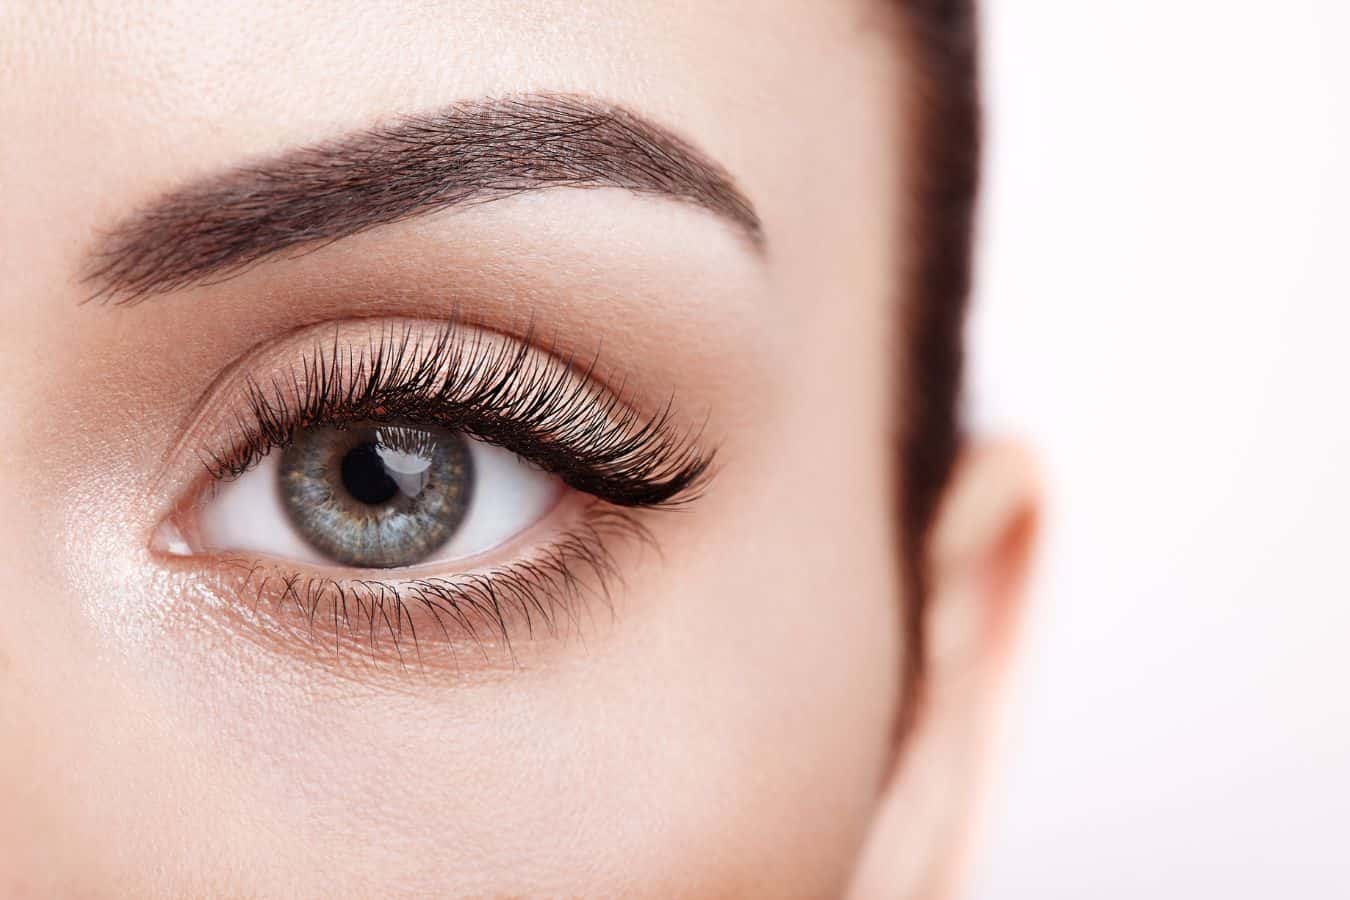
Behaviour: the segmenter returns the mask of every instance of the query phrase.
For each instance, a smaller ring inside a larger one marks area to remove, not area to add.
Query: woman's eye
[[[342,427],[327,426],[303,429],[286,449],[274,450],[236,480],[224,483],[200,511],[195,527],[204,550],[248,551],[307,562],[363,568],[391,568],[475,556],[506,542],[544,517],[564,491],[560,480],[528,464],[515,454],[458,432],[412,425],[361,423]]]

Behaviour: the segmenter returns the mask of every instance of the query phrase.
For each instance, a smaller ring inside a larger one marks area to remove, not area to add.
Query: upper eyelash
[[[593,383],[595,361],[579,373],[568,360],[553,360],[527,342],[487,341],[479,331],[463,338],[452,323],[440,327],[430,341],[416,338],[411,328],[383,330],[362,355],[336,336],[328,349],[320,342],[288,376],[263,384],[251,378],[246,383],[248,416],[239,419],[243,439],[226,452],[207,454],[206,465],[213,479],[226,480],[240,476],[273,449],[286,447],[302,428],[361,420],[447,427],[504,447],[554,474],[571,487],[618,506],[655,507],[687,502],[697,495],[709,473],[713,454],[700,452],[695,432],[679,432],[673,424],[670,402],[655,417],[644,419],[615,394]]]

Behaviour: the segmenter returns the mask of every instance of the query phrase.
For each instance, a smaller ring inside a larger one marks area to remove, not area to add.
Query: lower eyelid
[[[594,603],[613,614],[611,590],[628,553],[655,543],[640,514],[591,500],[574,512],[572,525],[525,551],[504,564],[453,574],[424,570],[400,570],[398,579],[378,579],[376,571],[338,573],[272,559],[234,554],[178,561],[189,568],[192,590],[210,598],[196,608],[263,647],[346,672],[349,664],[359,662],[396,676],[447,669],[456,671],[516,666],[521,647],[538,639],[564,637],[597,619]]]

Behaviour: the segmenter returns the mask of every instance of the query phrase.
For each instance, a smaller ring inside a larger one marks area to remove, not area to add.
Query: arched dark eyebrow
[[[551,187],[614,187],[673,198],[706,208],[740,227],[757,249],[764,242],[760,220],[725,170],[682,138],[628,110],[572,95],[532,94],[514,98],[463,103],[429,114],[412,116],[244,165],[170,191],[110,229],[91,251],[83,276],[96,298],[123,305],[235,274],[281,251],[312,247],[413,216]]]

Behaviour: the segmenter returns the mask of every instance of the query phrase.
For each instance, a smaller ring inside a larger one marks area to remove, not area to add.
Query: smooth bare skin
[[[902,224],[904,70],[890,17],[873,2],[549,2],[168,4],[11,2],[0,8],[0,316],[0,575],[0,894],[26,896],[839,896],[922,896],[943,890],[956,857],[986,698],[1009,632],[1035,509],[1026,465],[1006,449],[968,454],[935,531],[930,699],[907,746],[895,746],[902,655],[896,551],[890,330]],[[507,335],[532,322],[560,353],[595,354],[647,404],[668,399],[718,447],[718,471],[704,497],[683,511],[645,517],[660,550],[618,548],[624,582],[571,631],[516,640],[514,662],[501,649],[409,677],[319,663],[315,645],[263,636],[204,612],[189,577],[149,549],[156,526],[184,489],[193,458],[184,431],[223,370],[306,325],[365,317],[439,319],[455,310]],[[615,190],[557,190],[384,226],[297,257],[270,260],[231,280],[176,291],[130,308],[83,303],[82,256],[110,223],[181,183],[255,157],[453,102],[535,91],[587,94],[631,109],[683,135],[729,171],[764,221],[764,256],[705,210]]]

